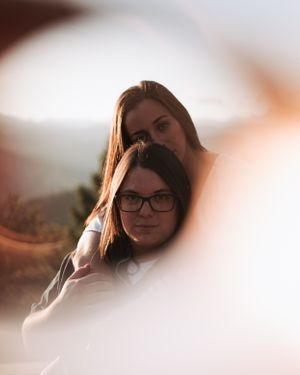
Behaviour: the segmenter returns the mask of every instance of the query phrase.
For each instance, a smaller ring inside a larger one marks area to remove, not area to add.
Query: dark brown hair
[[[128,172],[138,166],[142,168],[149,169],[157,174],[168,186],[177,199],[177,208],[178,216],[177,225],[174,235],[180,227],[187,212],[190,200],[190,184],[184,168],[173,152],[162,145],[140,142],[133,145],[127,150],[117,166],[110,185],[109,195],[105,212],[103,219],[103,228],[100,241],[100,256],[111,262],[126,258],[131,255],[130,245],[121,223],[119,212],[115,197]]]

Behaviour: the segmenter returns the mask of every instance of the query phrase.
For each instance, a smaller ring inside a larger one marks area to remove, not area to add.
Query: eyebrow
[[[168,193],[168,194],[172,193],[171,189],[161,189],[154,191],[152,195],[157,194]],[[128,189],[129,190],[120,191],[121,194],[132,194],[139,195],[139,193],[137,191]]]
[[[138,131],[133,133],[133,134],[130,135],[130,137],[133,137],[139,134],[147,133],[147,131],[145,130],[138,130]],[[167,117],[167,115],[162,115],[158,117],[151,123],[154,124],[155,124],[159,122],[159,121],[165,117]]]
[[[171,189],[161,189],[157,190],[154,192],[155,194],[164,193],[170,193],[171,191]]]
[[[161,120],[163,118],[168,116],[166,115],[162,115],[158,117],[151,123],[155,124]]]

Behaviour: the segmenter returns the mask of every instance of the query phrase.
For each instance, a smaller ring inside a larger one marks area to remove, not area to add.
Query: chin
[[[149,243],[150,242],[137,243],[137,247],[144,253],[152,251],[154,251],[159,248],[163,246],[164,242],[163,242],[159,241],[161,242],[156,243],[158,242],[153,243],[155,242]]]
[[[134,245],[135,245],[136,249],[137,248],[139,252],[143,252],[144,253],[155,249],[159,246],[156,242],[140,241],[135,241]]]

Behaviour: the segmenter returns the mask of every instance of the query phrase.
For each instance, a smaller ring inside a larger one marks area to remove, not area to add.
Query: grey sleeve
[[[59,271],[50,283],[46,289],[43,293],[39,302],[32,304],[31,309],[31,313],[44,309],[51,304],[53,300],[57,297],[61,290],[65,282],[68,278],[74,271],[74,268],[72,260],[72,256],[73,252],[69,252],[64,258],[61,264]]]

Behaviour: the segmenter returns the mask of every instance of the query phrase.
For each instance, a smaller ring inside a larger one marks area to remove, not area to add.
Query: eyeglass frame
[[[119,209],[123,212],[137,212],[141,210],[145,202],[149,202],[148,203],[151,209],[155,212],[168,212],[172,211],[175,207],[177,196],[171,193],[159,193],[146,197],[141,196],[138,194],[123,193],[119,193],[115,195],[116,202]],[[157,196],[161,196],[161,195],[173,197],[173,201],[172,208],[171,208],[167,210],[158,210],[154,208],[153,207],[151,203],[152,198]],[[131,196],[136,197],[141,199],[141,204],[139,208],[135,210],[125,210],[121,208],[120,198],[123,196]]]

